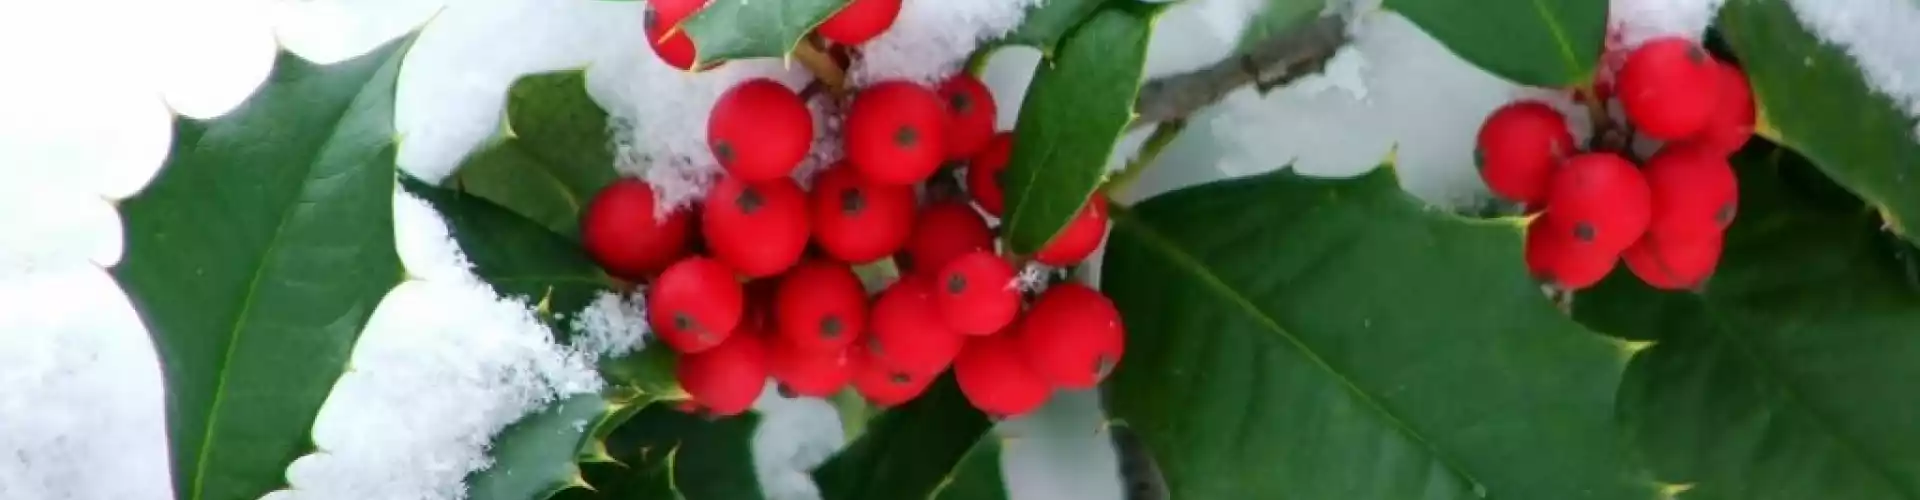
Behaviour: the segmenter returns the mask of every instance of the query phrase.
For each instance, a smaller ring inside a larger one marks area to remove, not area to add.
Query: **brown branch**
[[[1136,101],[1137,117],[1129,128],[1182,119],[1206,106],[1218,101],[1242,86],[1252,84],[1262,92],[1283,85],[1303,76],[1319,72],[1337,49],[1348,41],[1345,16],[1330,15],[1263,40],[1243,53],[1193,72],[1154,80],[1143,85]]]
[[[792,57],[814,74],[817,80],[836,96],[844,96],[848,89],[845,69],[831,55],[827,53],[819,43],[817,37],[809,37],[800,42],[792,53]]]

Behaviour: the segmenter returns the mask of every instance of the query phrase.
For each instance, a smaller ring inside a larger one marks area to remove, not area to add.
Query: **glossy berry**
[[[1520,101],[1503,106],[1492,113],[1483,124],[1477,136],[1476,151],[1480,175],[1492,192],[1508,200],[1532,206],[1542,204],[1548,181],[1554,168],[1567,157],[1578,151],[1562,114],[1543,103],[1536,101]]]
[[[652,0],[647,3],[644,22],[644,31],[648,42],[653,51],[664,63],[677,69],[688,70],[692,68],[696,57],[696,48],[691,40],[683,31],[672,30],[688,17],[697,12],[704,4],[706,0]]]
[[[1651,193],[1651,216],[1647,233],[1666,239],[1698,240],[1708,233],[1719,233],[1731,223],[1737,212],[1738,192],[1736,175],[1724,156],[1698,145],[1683,143],[1667,145],[1650,159],[1642,171]]]
[[[730,336],[724,343],[703,352],[681,356],[676,367],[676,377],[693,402],[713,415],[724,416],[736,415],[749,409],[762,390],[769,373],[767,350],[760,336],[749,332]]]
[[[817,32],[822,36],[839,44],[846,45],[858,45],[882,34],[894,23],[902,6],[903,0],[852,0],[847,5],[830,17],[817,28]]]
[[[964,336],[948,328],[940,319],[930,280],[908,277],[898,281],[881,293],[872,306],[868,326],[870,331],[863,345],[877,362],[889,368],[918,376],[931,377],[946,369],[958,354],[964,342]]]
[[[620,179],[601,190],[585,209],[581,225],[581,236],[583,245],[596,262],[613,275],[632,280],[637,280],[661,271],[689,252],[689,217],[687,211],[680,211],[661,217],[657,214],[655,193],[648,183],[632,179]]]
[[[1703,128],[1689,141],[1715,154],[1726,156],[1738,151],[1750,139],[1754,132],[1756,113],[1751,87],[1744,72],[1728,63],[1715,60],[1715,66],[1718,102]]]
[[[948,120],[944,142],[947,159],[958,160],[967,159],[981,153],[987,146],[995,134],[996,118],[996,104],[987,86],[973,75],[961,72],[945,80],[937,90],[946,105]]]
[[[945,201],[931,204],[922,210],[904,249],[905,258],[902,266],[911,272],[932,274],[938,272],[954,259],[961,255],[978,250],[992,250],[994,246],[994,236],[982,217],[972,208],[959,202]]]
[[[1641,237],[1648,225],[1651,215],[1651,194],[1643,174],[1623,157],[1610,153],[1588,153],[1571,157],[1557,169],[1550,180],[1547,196],[1551,225],[1544,229],[1572,236],[1576,244],[1596,246],[1616,255]]]
[[[1662,140],[1682,140],[1699,131],[1705,126],[1719,101],[1718,74],[1712,57],[1696,43],[1676,36],[1653,39],[1630,52],[1619,73],[1616,89],[1626,115],[1642,134]]]
[[[1002,179],[1010,158],[1012,143],[1012,132],[1002,132],[994,135],[980,153],[972,158],[967,169],[965,178],[967,190],[976,203],[987,213],[997,217],[1002,215],[1004,207],[1004,183]]]
[[[871,85],[856,95],[846,115],[844,130],[848,159],[868,181],[883,184],[906,185],[926,180],[936,171],[945,158],[944,136],[948,108],[939,95],[924,87],[907,81],[889,81]]]
[[[848,384],[853,377],[854,365],[848,348],[822,352],[797,348],[783,338],[771,342],[768,360],[770,374],[780,385],[783,392],[790,395],[823,398],[835,394]]]
[[[1034,260],[1053,267],[1068,267],[1082,262],[1098,248],[1106,235],[1108,218],[1106,198],[1096,192],[1076,216],[1038,252],[1034,256]]]
[[[1710,232],[1685,238],[1669,238],[1652,237],[1644,238],[1624,253],[1623,258],[1631,272],[1652,287],[1667,290],[1683,290],[1697,288],[1713,273],[1723,249],[1723,235],[1718,232]]]
[[[1529,225],[1525,241],[1525,259],[1530,272],[1536,279],[1560,289],[1571,291],[1586,288],[1596,283],[1612,271],[1618,258],[1618,252],[1591,245],[1579,244],[1571,235],[1552,230],[1557,224],[1551,220],[1552,213],[1535,218]]]
[[[867,263],[892,255],[904,246],[913,229],[917,198],[911,186],[877,184],[865,181],[850,166],[840,164],[822,173],[815,179],[809,202],[812,227],[816,241],[825,252],[838,260],[859,264]]]
[[[914,374],[889,368],[864,349],[856,348],[850,351],[853,365],[853,376],[851,382],[859,394],[873,405],[883,408],[889,408],[903,404],[917,397],[926,390],[933,380],[932,376]]]
[[[723,177],[710,192],[704,204],[701,220],[702,234],[712,255],[745,276],[756,278],[776,275],[797,263],[803,254],[810,234],[805,195],[790,179],[781,179],[751,184],[734,177]]]
[[[751,182],[767,181],[788,177],[807,156],[814,138],[813,116],[800,97],[787,87],[771,79],[760,78],[742,82],[723,93],[714,104],[708,123],[707,142],[714,157],[730,175]]]
[[[681,260],[665,270],[647,291],[648,320],[656,334],[677,351],[683,353],[701,352],[721,343],[741,324],[746,307],[743,289],[730,269],[716,261],[703,257],[695,256]]]
[[[1027,366],[1018,341],[1010,335],[998,335],[970,340],[953,366],[956,381],[962,393],[975,408],[993,417],[1003,418],[1020,416],[1039,408],[1051,396],[1051,387],[1039,373]]]
[[[990,251],[979,250],[959,256],[943,267],[934,283],[936,290],[936,302],[942,319],[949,328],[960,333],[979,336],[992,334],[1011,324],[1020,311],[1021,295],[1016,283],[1017,273],[1013,266]]]
[[[1098,291],[1077,283],[1068,282],[1055,285],[1042,293],[1022,320],[1017,335],[1028,364],[1053,386],[1072,389],[1094,388],[1120,362],[1124,352],[1125,334],[1119,313],[1110,300]]]
[[[839,351],[852,344],[865,332],[868,311],[865,290],[860,280],[847,265],[823,260],[810,260],[795,267],[782,278],[773,302],[778,333],[792,346],[811,352]]]

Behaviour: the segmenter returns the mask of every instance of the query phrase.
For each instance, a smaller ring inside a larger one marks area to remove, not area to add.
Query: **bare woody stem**
[[[796,46],[791,56],[805,67],[831,92],[837,96],[845,95],[848,89],[847,73],[821,45],[817,37],[808,37]]]
[[[1331,15],[1262,40],[1241,54],[1189,73],[1153,80],[1142,87],[1135,105],[1138,115],[1129,128],[1136,128],[1156,123],[1182,119],[1203,108],[1222,99],[1242,86],[1252,84],[1262,92],[1284,85],[1303,76],[1319,72],[1339,47],[1348,41],[1345,16]]]

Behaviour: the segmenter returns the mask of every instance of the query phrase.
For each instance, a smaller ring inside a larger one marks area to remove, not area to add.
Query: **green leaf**
[[[383,296],[403,279],[392,222],[396,146],[392,121],[395,78],[408,42],[402,39],[345,62],[322,67],[281,52],[267,82],[238,109],[208,122],[176,117],[171,153],[158,175],[142,193],[120,204],[126,229],[125,258],[113,273],[139,310],[157,348],[165,377],[174,496],[182,500],[255,498],[286,485],[284,470],[294,459],[314,450],[309,434],[317,412],[342,372],[362,327]]]
[[[754,470],[751,439],[761,417],[752,412],[713,421],[680,412],[666,405],[655,404],[643,410],[607,440],[608,451],[619,463],[586,465],[586,476],[595,492],[569,491],[561,499],[631,499],[684,498],[694,500],[753,500],[763,498]]]
[[[1017,45],[1034,47],[1041,50],[1044,55],[1052,56],[1061,38],[1100,8],[1107,0],[1046,0],[1028,9],[1020,25],[1012,32],[994,45],[998,46]]]
[[[610,410],[608,402],[597,394],[586,394],[566,398],[515,423],[496,436],[489,450],[493,463],[489,468],[471,473],[467,479],[468,498],[475,500],[522,500],[547,498],[565,489],[584,485],[575,458],[584,441],[591,439],[589,424]]]
[[[1896,232],[1920,244],[1920,165],[1913,160],[1920,157],[1915,120],[1903,114],[1895,101],[1870,89],[1852,59],[1838,48],[1822,43],[1802,27],[1787,3],[1779,0],[1731,0],[1722,8],[1718,23],[1722,35],[1735,52],[1750,79],[1764,125],[1762,133],[1810,158],[1822,171],[1878,209]]]
[[[526,218],[480,198],[456,191],[429,186],[409,177],[403,177],[401,182],[406,191],[426,201],[444,217],[453,236],[474,266],[474,273],[503,296],[515,297],[531,305],[540,305],[540,312],[562,335],[561,342],[570,337],[570,321],[558,321],[554,313],[569,314],[582,310],[600,293],[612,288],[613,283],[579,246]]]
[[[1566,87],[1588,83],[1601,53],[1608,13],[1608,0],[1386,0],[1384,7],[1402,14],[1463,59],[1491,73],[1520,84],[1544,87]]]
[[[1858,200],[1838,208],[1808,192],[1807,160],[1784,150],[1756,145],[1734,159],[1741,175],[1740,215],[1728,233],[1721,263],[1702,294],[1656,292],[1623,271],[1574,300],[1578,318],[1604,329],[1637,328],[1630,336],[1657,340],[1634,357],[1619,392],[1619,414],[1662,482],[1688,485],[1684,499],[1794,500],[1816,498],[1863,500],[1920,498],[1920,429],[1913,425],[1920,401],[1912,396],[1912,381],[1920,378],[1919,295],[1893,250],[1910,246],[1879,228],[1879,219]]]
[[[851,0],[712,0],[696,14],[684,21],[680,26],[696,46],[696,68],[720,61],[751,58],[785,58],[808,33],[847,4]]]
[[[577,236],[579,212],[601,188],[616,180],[607,115],[586,93],[584,72],[575,70],[523,76],[510,88],[507,106],[508,136],[469,159],[461,166],[452,182],[462,191],[482,197],[569,237]]]
[[[1525,270],[1518,220],[1473,221],[1426,207],[1403,192],[1389,166],[1355,179],[1312,179],[1285,172],[1212,183],[1157,196],[1131,209],[1117,209],[1100,280],[1122,313],[1128,334],[1128,355],[1107,385],[1110,416],[1129,425],[1153,452],[1174,498],[1375,498],[1654,499],[1652,481],[1632,462],[1626,441],[1612,421],[1612,398],[1630,350],[1617,341],[1591,333],[1558,312]]]
[[[947,478],[930,497],[934,500],[1007,500],[1010,496],[1001,471],[1002,444],[1000,438],[989,434],[981,438],[956,467],[956,471]]]
[[[991,487],[987,482],[999,482],[997,462],[989,471],[961,470],[963,459],[983,441],[995,440],[988,433],[992,423],[969,405],[950,376],[941,378],[919,398],[882,414],[869,424],[861,438],[815,470],[813,475],[825,500],[887,500],[931,497],[937,492],[955,491],[956,495],[965,491]],[[981,498],[956,496],[940,498]]]
[[[1133,116],[1133,106],[1143,75],[1143,67],[1153,19],[1161,6],[1122,1],[1099,11],[1063,39],[1057,59],[1039,61],[1035,76],[1023,102],[1006,179],[1007,212],[1002,231],[1012,252],[1028,255],[1039,250],[1079,212],[1104,177],[1107,159]]]

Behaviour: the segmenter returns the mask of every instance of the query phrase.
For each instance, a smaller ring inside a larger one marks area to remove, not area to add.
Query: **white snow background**
[[[114,201],[136,193],[161,165],[171,138],[170,111],[193,117],[214,117],[242,101],[270,70],[275,44],[322,62],[354,56],[431,19],[402,69],[396,125],[406,139],[399,157],[404,169],[431,179],[444,175],[497,127],[506,85],[526,72],[586,66],[592,94],[612,112],[634,121],[620,169],[636,173],[643,161],[667,166],[647,175],[692,198],[709,172],[700,138],[707,106],[729,80],[772,73],[794,84],[802,75],[773,61],[733,63],[718,73],[691,80],[662,69],[639,37],[639,3],[568,0],[99,0],[88,2],[0,2],[0,145],[0,499],[169,499],[160,370],[138,317],[105,270],[121,258],[121,232]],[[288,471],[295,491],[274,493],[278,499],[457,499],[461,475],[483,464],[487,436],[543,400],[598,387],[584,360],[597,353],[565,351],[544,342],[520,305],[502,302],[467,273],[438,219],[416,199],[396,198],[402,257],[412,278],[383,301],[314,430],[324,453],[303,458]],[[1553,94],[1509,85],[1462,62],[1401,17],[1374,11],[1354,23],[1355,40],[1320,74],[1263,96],[1244,89],[1198,117],[1129,194],[1134,199],[1186,185],[1292,166],[1305,174],[1343,176],[1368,170],[1397,145],[1404,186],[1436,204],[1462,203],[1483,195],[1471,167],[1472,136],[1484,114],[1510,99]],[[999,426],[1007,447],[1002,466],[1015,499],[1105,499],[1122,497],[1094,393],[1061,394],[1041,413]],[[1875,86],[1920,115],[1919,8],[1905,0],[1790,0],[1808,24],[1856,57]],[[856,78],[933,78],[950,70],[975,39],[1013,27],[1019,7],[1041,0],[909,1],[897,31],[880,39]],[[763,396],[758,406],[767,415],[755,437],[756,466],[771,498],[817,498],[804,470],[826,459],[842,439],[837,418],[825,403]],[[1176,74],[1224,57],[1239,40],[1238,29],[1266,0],[1187,0],[1163,18],[1148,60],[1152,76]],[[1629,42],[1660,34],[1698,32],[1719,0],[1614,0],[1617,25]],[[1003,127],[1010,127],[1038,53],[1014,48],[994,57],[984,77],[995,90]],[[638,340],[628,328],[595,344],[615,351]],[[1130,135],[1111,161],[1118,166],[1145,137],[1145,129]],[[634,305],[603,301],[612,326]]]

